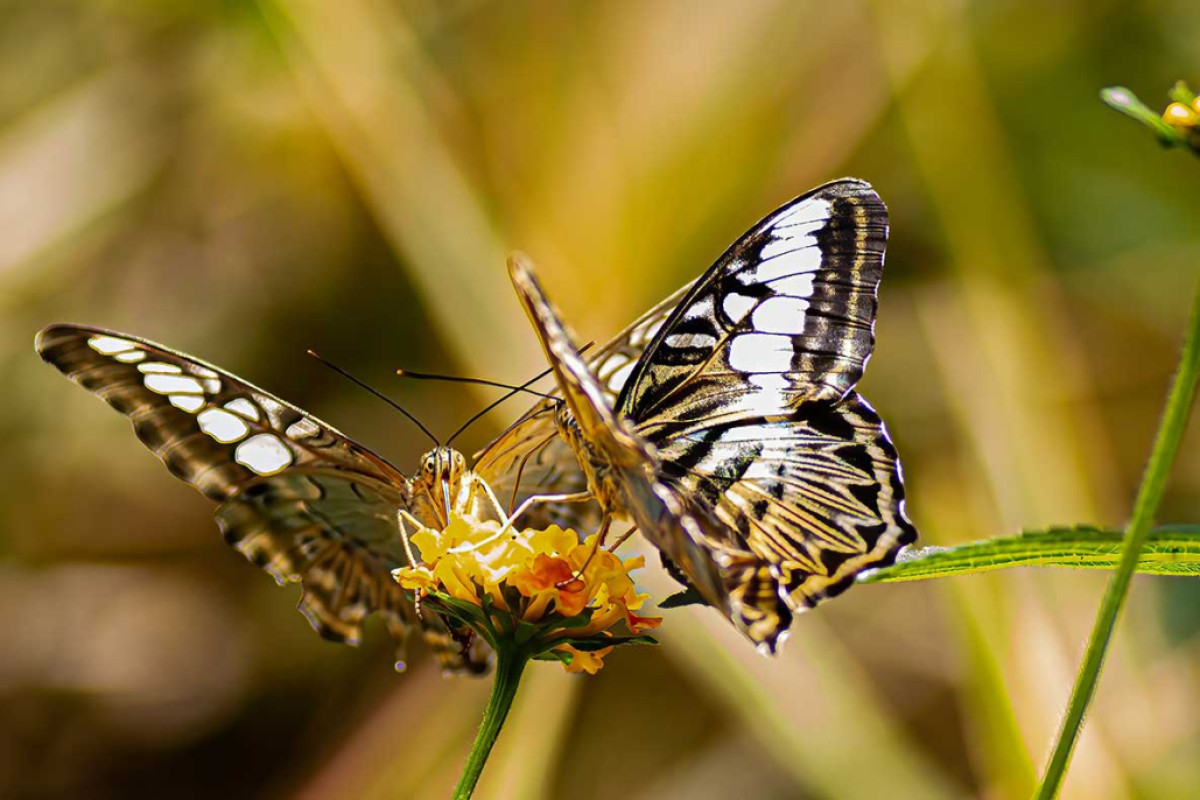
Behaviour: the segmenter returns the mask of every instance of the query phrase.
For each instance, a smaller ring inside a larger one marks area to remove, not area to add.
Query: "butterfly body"
[[[899,461],[879,417],[853,390],[873,347],[873,325],[887,229],[886,207],[867,183],[848,179],[824,185],[774,211],[733,244],[704,275],[674,296],[670,311],[645,330],[647,343],[619,381],[601,376],[583,358],[523,256],[510,261],[511,278],[554,372],[564,403],[554,420],[606,517],[627,515],[665,555],[668,566],[766,652],[773,652],[795,613],[845,589],[860,570],[890,562],[917,534],[906,516]]]

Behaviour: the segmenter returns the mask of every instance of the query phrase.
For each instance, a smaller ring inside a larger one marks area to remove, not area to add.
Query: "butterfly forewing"
[[[615,416],[604,389],[580,357],[567,330],[533,274],[531,264],[520,255],[509,261],[510,277],[556,375],[562,395],[571,413],[569,426],[559,428],[588,475],[588,486],[605,512],[624,511],[710,604],[727,613],[729,609],[726,579],[715,553],[737,551],[738,544],[718,526],[706,528],[687,510],[683,499],[651,475],[657,459],[645,443],[633,434],[629,426]]]
[[[825,185],[777,209],[734,243],[696,283],[648,346],[617,402],[618,411],[644,425],[679,424],[716,418],[778,416],[805,401],[837,401],[858,382],[872,349],[877,287],[881,276],[888,229],[886,207],[868,183],[847,179]]]
[[[403,474],[385,460],[313,416],[212,365],[136,337],[95,328],[61,324],[47,327],[37,336],[36,347],[42,358],[130,418],[138,438],[164,462],[172,473],[218,503],[217,519],[229,543],[281,582],[299,582],[304,589],[299,608],[322,636],[337,641],[360,642],[364,617],[378,610],[391,633],[401,642],[408,627],[417,621],[412,605],[389,573],[406,562],[397,529],[396,510],[409,507],[409,483]],[[477,665],[463,662],[462,647],[442,648],[446,630],[438,619],[422,620],[422,626],[448,668],[477,670]]]

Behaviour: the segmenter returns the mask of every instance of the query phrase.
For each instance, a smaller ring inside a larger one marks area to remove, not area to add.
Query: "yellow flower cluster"
[[[642,556],[625,560],[602,548],[594,549],[595,535],[580,543],[576,532],[553,526],[543,530],[503,528],[500,523],[454,514],[445,529],[420,528],[410,539],[421,552],[422,563],[394,571],[403,588],[435,598],[440,594],[468,603],[484,612],[473,627],[488,639],[505,636],[534,636],[543,656],[560,660],[569,672],[597,673],[612,646],[602,647],[605,637],[634,636],[659,625],[661,619],[636,615],[649,596],[637,593],[628,572],[644,565]]]

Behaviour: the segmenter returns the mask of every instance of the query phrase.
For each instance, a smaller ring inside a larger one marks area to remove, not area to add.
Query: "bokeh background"
[[[505,252],[525,249],[582,338],[600,340],[701,270],[753,221],[789,197],[842,174],[870,179],[890,205],[893,227],[873,360],[862,388],[886,417],[905,462],[913,516],[927,544],[951,544],[1058,523],[1124,522],[1172,367],[1200,259],[1200,165],[1099,103],[1097,89],[1120,82],[1157,105],[1175,78],[1200,79],[1200,6],[1191,2],[558,3],[473,0],[226,0],[2,0],[0,19],[0,793],[4,798],[444,798],[453,784],[485,699],[487,682],[443,677],[419,647],[401,676],[380,628],[359,651],[321,642],[294,609],[298,588],[282,589],[220,542],[208,502],[168,475],[116,415],[38,361],[32,334],[51,320],[80,321],[132,332],[210,359],[314,412],[410,469],[429,443],[401,417],[304,356],[310,347],[386,389],[443,436],[495,395],[456,385],[401,382],[397,366],[520,381],[541,369],[540,353],[504,277]],[[863,586],[799,620],[781,658],[764,660],[709,611],[668,611],[660,647],[619,651],[597,678],[575,678],[548,664],[533,669],[478,796],[485,798],[1027,798],[1050,746],[1107,575],[1027,570],[919,584]],[[1067,786],[1067,798],[1188,798],[1200,792],[1200,591],[1194,581],[1138,578]],[[1173,478],[1162,521],[1200,522],[1200,439],[1192,432]],[[517,400],[466,434],[463,449],[478,448],[522,409]],[[645,585],[661,596],[667,584],[649,568]]]

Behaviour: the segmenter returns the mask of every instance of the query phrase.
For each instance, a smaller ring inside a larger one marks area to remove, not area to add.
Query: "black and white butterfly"
[[[580,472],[571,475],[601,505],[604,529],[613,517],[629,518],[664,554],[667,565],[766,652],[773,652],[794,614],[846,589],[860,571],[892,562],[900,548],[916,540],[916,531],[906,516],[900,463],[881,419],[854,389],[874,346],[873,328],[888,229],[887,208],[868,183],[847,178],[821,186],[775,210],[732,245],[709,270],[624,334],[635,346],[583,360],[523,256],[510,261],[511,278],[552,366],[565,403],[535,406],[506,436],[508,448],[494,444],[480,459],[527,459],[540,442],[549,450],[535,466],[561,484],[563,451],[573,452]]]

